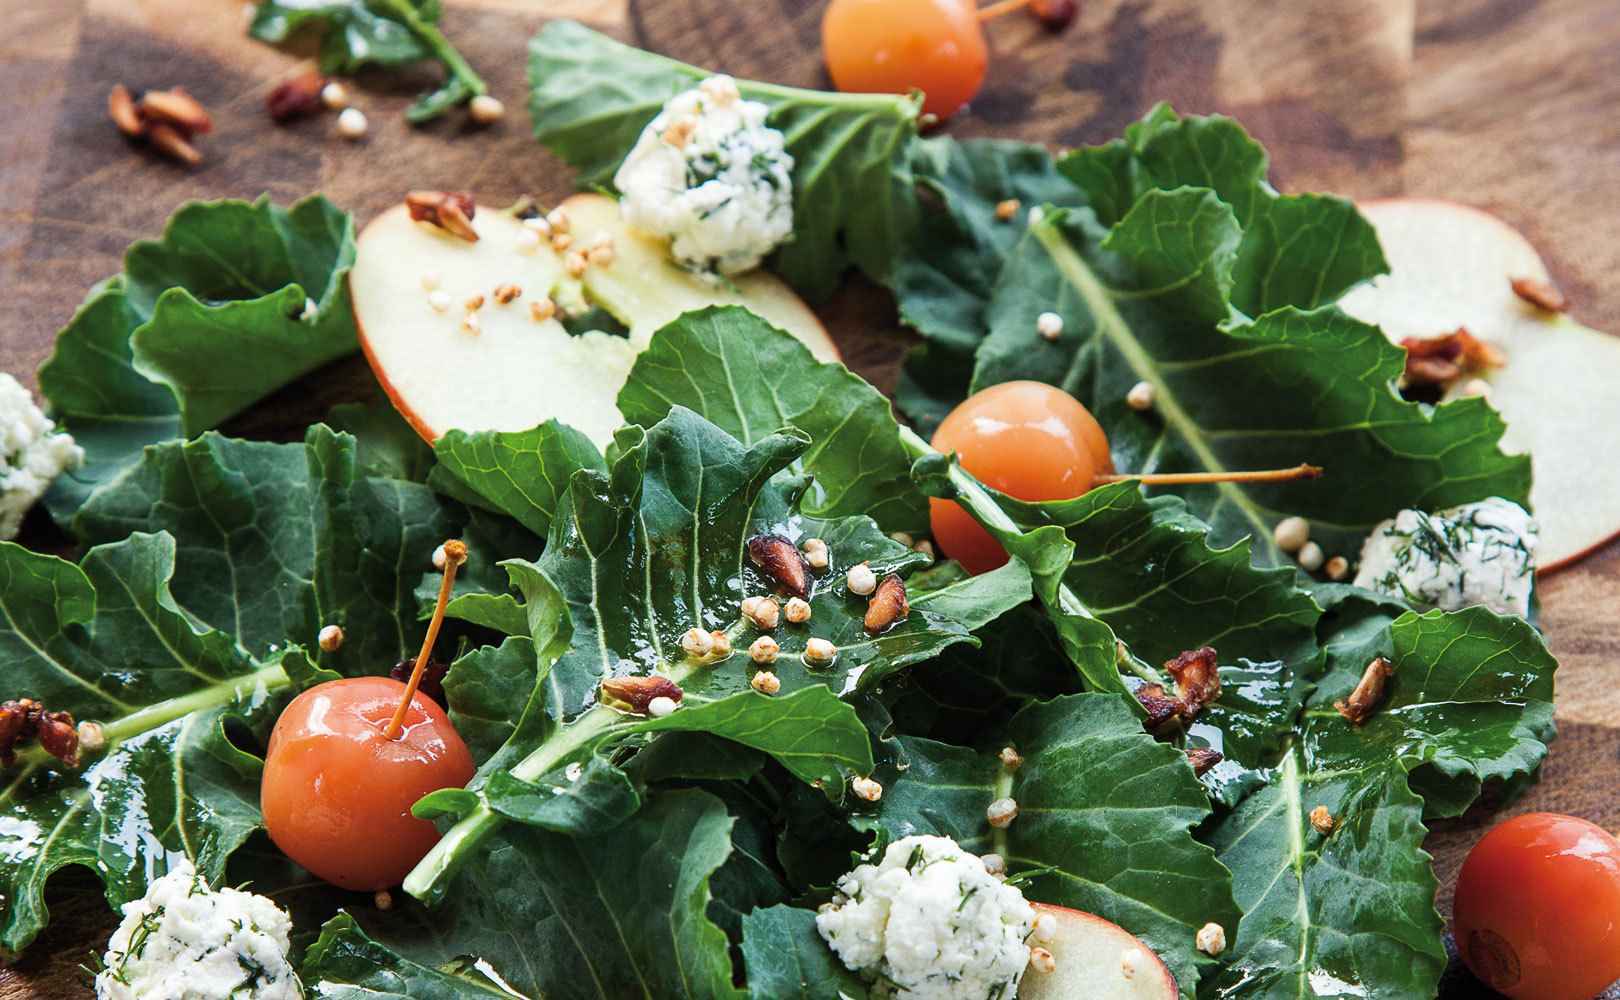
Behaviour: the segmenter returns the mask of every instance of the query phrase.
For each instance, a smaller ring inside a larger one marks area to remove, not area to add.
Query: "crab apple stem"
[[[986,22],[1030,6],[1033,0],[998,0],[978,10],[977,17],[979,21]]]
[[[1294,467],[1282,469],[1227,472],[1166,473],[1160,474],[1107,474],[1095,476],[1093,486],[1126,481],[1133,481],[1152,486],[1193,485],[1229,482],[1252,483],[1282,482],[1318,478],[1324,473],[1321,467],[1308,464],[1301,464]]]
[[[443,621],[452,590],[457,570],[467,558],[467,550],[465,544],[459,540],[451,539],[442,544],[445,555],[443,576],[434,611],[420,651],[408,681],[401,701],[384,733],[384,738],[391,740],[399,738],[407,711],[418,689]]]

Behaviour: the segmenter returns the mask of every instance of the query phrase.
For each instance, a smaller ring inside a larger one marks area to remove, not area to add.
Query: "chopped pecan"
[[[449,668],[448,664],[436,660],[430,659],[425,666],[423,675],[418,688],[419,692],[430,698],[442,707],[447,707],[447,702],[443,682]],[[407,682],[414,668],[416,657],[409,657],[400,661],[390,669],[390,677],[403,683]]]
[[[683,699],[683,690],[667,677],[655,676],[630,675],[605,679],[601,684],[602,695],[611,702],[627,705],[631,711],[640,714],[647,713],[650,702],[657,698],[664,697],[678,703]]]
[[[1568,302],[1561,290],[1549,282],[1529,277],[1517,277],[1510,280],[1511,288],[1519,298],[1541,309],[1560,314],[1568,309]]]
[[[864,617],[864,628],[869,633],[878,635],[909,615],[909,604],[904,583],[898,576],[891,574],[882,579],[869,599],[868,608]]]
[[[1393,674],[1393,664],[1384,657],[1377,657],[1368,664],[1358,684],[1348,698],[1335,701],[1334,708],[1346,719],[1355,725],[1361,725],[1371,714],[1383,698],[1388,680]]]
[[[145,134],[145,127],[130,91],[122,83],[113,87],[108,98],[108,113],[121,133],[130,138],[139,138]]]
[[[50,712],[39,702],[29,697],[0,703],[0,765],[9,766],[15,762],[17,746],[35,740],[45,752],[72,768],[79,764],[79,736],[72,715],[65,711]]]
[[[168,90],[151,90],[144,92],[136,105],[142,117],[149,122],[169,124],[185,139],[212,131],[213,125],[211,117],[205,108],[183,88],[176,87]]]
[[[760,534],[748,540],[747,549],[750,558],[777,587],[790,596],[808,599],[811,583],[810,571],[803,555],[793,543],[787,539],[773,534]]]
[[[321,93],[328,80],[316,70],[309,70],[283,82],[272,90],[266,100],[267,111],[272,120],[279,124],[318,113],[325,108]]]
[[[1407,351],[1405,381],[1408,386],[1434,385],[1445,387],[1465,375],[1505,365],[1506,358],[1497,348],[1475,337],[1463,326],[1451,333],[1433,338],[1410,337],[1402,339],[1402,345]]]
[[[414,191],[407,194],[405,203],[413,220],[427,222],[470,242],[477,242],[479,238],[470,223],[476,212],[476,206],[470,194],[454,192],[434,191]]]
[[[1309,822],[1316,831],[1324,836],[1332,833],[1336,825],[1336,821],[1326,805],[1319,804],[1313,808],[1309,815]]]
[[[1197,776],[1203,776],[1220,763],[1224,759],[1223,754],[1209,747],[1190,747],[1185,750],[1185,754],[1189,763]]]
[[[152,146],[169,157],[190,166],[195,166],[201,162],[202,157],[198,150],[188,142],[178,129],[167,123],[157,122],[150,125],[147,133],[148,139]]]
[[[1221,690],[1216,651],[1209,646],[1181,653],[1164,665],[1175,681],[1176,691],[1173,697],[1160,684],[1147,684],[1136,690],[1135,696],[1148,715],[1147,728],[1155,732],[1191,722],[1204,707],[1218,698]]]

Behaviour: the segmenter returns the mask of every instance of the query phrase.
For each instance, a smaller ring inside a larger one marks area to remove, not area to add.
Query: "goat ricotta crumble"
[[[671,98],[644,130],[613,179],[622,196],[621,211],[628,225],[671,240],[670,253],[680,267],[712,278],[751,270],[791,235],[793,227],[792,180],[793,159],[786,151],[783,133],[764,124],[770,110],[762,103],[742,99],[732,78],[719,75]]]
[[[836,897],[816,916],[817,930],[846,966],[874,984],[873,996],[901,1000],[1005,1000],[1014,996],[1031,954],[1027,941],[1035,927],[1036,913],[1017,888],[991,876],[982,860],[943,836],[912,836],[891,843],[876,864],[861,864],[838,880]]]
[[[288,958],[290,917],[265,897],[234,889],[211,889],[188,861],[182,861],[167,874],[151,882],[144,897],[123,906],[124,919],[110,939],[103,967],[94,980],[98,1000],[299,1000],[304,994]]]
[[[1432,513],[1407,509],[1376,527],[1363,546],[1354,585],[1398,597],[1416,605],[1452,610],[1482,604],[1500,613],[1526,616],[1529,610],[1535,567],[1534,554],[1538,538],[1537,526],[1527,511],[1506,499],[1493,498]]]
[[[27,390],[11,375],[0,372],[0,541],[17,537],[24,515],[40,498],[59,475],[82,464],[85,454],[70,435],[57,431],[54,423],[40,410]]]

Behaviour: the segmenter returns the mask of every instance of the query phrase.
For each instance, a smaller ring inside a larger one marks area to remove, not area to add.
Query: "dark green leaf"
[[[168,535],[139,535],[89,551],[80,566],[0,542],[0,651],[7,666],[0,699],[34,697],[48,708],[102,725],[107,747],[76,770],[61,768],[36,746],[22,751],[0,797],[0,951],[15,955],[45,926],[44,886],[52,873],[69,864],[89,867],[104,881],[108,903],[117,906],[144,894],[148,872],[164,870],[172,859],[188,856],[209,879],[220,878],[227,858],[259,825],[258,778],[261,762],[232,744],[225,733],[228,719],[263,736],[293,683],[279,663],[253,661],[224,634],[201,627],[170,593],[176,542]]]
[[[371,998],[398,998],[402,1000],[484,1000],[511,997],[511,993],[473,968],[456,975],[412,960],[367,935],[347,912],[341,911],[322,926],[319,939],[309,948],[300,971],[304,985],[319,997],[340,1000],[367,1000]]]
[[[599,757],[592,757],[579,773],[571,775],[560,769],[529,783],[504,772],[493,773],[484,788],[484,796],[498,813],[524,824],[576,836],[594,836],[607,832],[635,813],[640,804],[639,795],[623,771]]]
[[[1461,400],[1433,408],[1403,402],[1394,390],[1405,356],[1378,331],[1330,307],[1307,312],[1285,307],[1251,321],[1234,312],[1229,300],[1242,232],[1230,207],[1206,189],[1146,192],[1112,230],[1101,229],[1089,212],[1052,214],[1019,245],[991,308],[992,334],[979,351],[975,387],[1027,377],[1059,385],[1088,405],[1108,431],[1116,468],[1140,472],[1277,468],[1309,461],[1326,468],[1326,480],[1182,488],[1192,512],[1210,523],[1218,545],[1251,535],[1262,562],[1282,561],[1271,540],[1273,525],[1286,514],[1307,516],[1315,539],[1330,553],[1353,553],[1374,525],[1401,507],[1438,508],[1496,495],[1525,502],[1529,479],[1528,460],[1500,452],[1501,420],[1482,399]],[[1155,408],[1141,413],[1125,405],[1126,394],[1140,380],[1155,387]],[[1064,316],[1064,335],[1049,343],[1035,329],[1036,316],[1048,310]]]
[[[253,203],[230,201],[187,204],[171,218],[160,240],[134,243],[125,257],[125,271],[97,288],[58,336],[55,352],[40,369],[40,388],[57,420],[87,449],[86,467],[59,480],[46,502],[55,517],[65,520],[102,484],[140,460],[142,447],[211,428],[301,375],[357,348],[345,277],[355,252],[351,218],[317,195],[284,210],[263,198]],[[302,319],[307,298],[317,305],[313,319]]]
[[[409,480],[415,482],[425,481],[434,463],[433,446],[424,441],[390,404],[345,403],[332,408],[325,422],[335,431],[351,435],[356,439],[358,468],[366,476]]]
[[[873,823],[892,840],[919,833],[948,835],[975,853],[1000,853],[1012,871],[1051,868],[1032,879],[1027,897],[1096,913],[1138,935],[1167,962],[1187,996],[1213,961],[1193,948],[1195,934],[1207,921],[1235,929],[1240,914],[1232,899],[1232,876],[1190,832],[1210,814],[1208,800],[1181,753],[1146,736],[1131,706],[1120,696],[1081,693],[1030,705],[1011,720],[1007,739],[1024,757],[1024,765],[1009,773],[992,752],[980,752],[907,737],[895,739],[900,756]],[[991,800],[1009,795],[1019,804],[1019,816],[1004,830],[991,829],[984,815]]]
[[[433,446],[438,463],[428,481],[439,491],[467,503],[509,516],[543,539],[548,532],[562,494],[574,472],[580,469],[606,470],[599,451],[583,434],[553,420],[526,432],[468,432],[449,430]]]
[[[753,911],[742,919],[743,951],[748,972],[749,996],[757,1000],[864,1000],[868,995],[866,984],[842,964],[822,940],[815,926],[815,911],[783,905]]]
[[[655,333],[647,349],[638,356],[617,402],[626,421],[651,427],[677,405],[691,409],[747,446],[789,426],[808,434],[815,444],[793,464],[815,479],[799,506],[805,514],[826,518],[864,513],[889,530],[919,530],[927,524],[926,504],[907,474],[908,463],[888,401],[875,389],[841,365],[818,362],[799,341],[741,307],[718,307],[687,314]]]
[[[919,101],[907,96],[826,93],[739,80],[744,98],[765,102],[771,109],[769,125],[782,131],[794,162],[795,238],[775,253],[770,265],[802,293],[816,300],[830,295],[851,263],[878,281],[887,281],[902,240],[914,224],[916,209],[907,160],[915,138]],[[667,99],[708,77],[707,71],[623,45],[569,20],[547,23],[529,44],[530,107],[537,139],[578,169],[581,186],[606,186],[645,126],[655,117]]]

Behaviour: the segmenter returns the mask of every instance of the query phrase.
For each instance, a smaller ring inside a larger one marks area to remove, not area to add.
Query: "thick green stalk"
[[[488,86],[436,25],[422,19],[413,5],[407,0],[373,0],[374,5],[392,18],[402,23],[428,47],[445,66],[451,76],[460,80],[472,96],[486,94]]]

